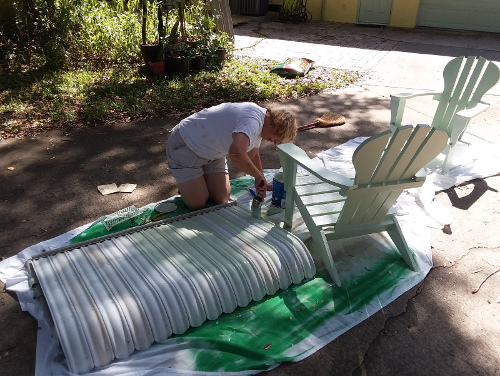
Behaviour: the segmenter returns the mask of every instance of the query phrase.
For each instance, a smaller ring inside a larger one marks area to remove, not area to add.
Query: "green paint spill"
[[[115,226],[108,231],[102,223],[96,223],[71,239],[69,244],[74,244],[99,237],[125,230],[141,225],[145,223],[144,219],[152,220],[158,213],[151,209],[135,217],[133,217]],[[231,187],[231,195],[236,196],[247,190],[247,187],[253,185],[254,178],[243,177],[230,181]],[[181,197],[176,197],[173,202],[177,205],[177,209],[173,212],[161,217],[160,219],[165,219],[191,212],[191,210],[186,206]],[[213,203],[209,202],[206,207],[209,207],[215,205]]]
[[[73,244],[87,240],[107,235],[132,228],[146,223],[146,219],[152,220],[158,213],[151,209],[135,217],[133,217],[113,227],[108,231],[104,225],[100,222],[93,225],[71,239],[69,243]],[[188,213],[191,211],[184,203],[180,197],[176,197],[174,201],[178,208],[172,213],[167,213],[158,219],[164,219]]]
[[[230,181],[231,189],[231,195],[232,197],[236,197],[240,195],[243,192],[247,191],[247,188],[251,186],[253,187],[254,185],[254,178],[245,176]]]
[[[398,254],[384,256],[360,278],[346,282],[344,287],[340,288],[328,282],[329,278],[321,271],[314,278],[299,285],[295,285],[271,297],[267,297],[246,307],[236,309],[232,314],[224,314],[215,321],[208,321],[198,328],[190,328],[185,334],[174,336],[177,340],[191,350],[191,354],[196,363],[196,371],[214,372],[218,371],[233,372],[248,370],[265,370],[278,363],[292,360],[310,349],[307,345],[290,356],[287,351],[293,346],[306,339],[329,320],[337,315],[347,316],[359,310],[372,301],[384,291],[393,289],[404,275],[411,272]],[[353,321],[347,318],[343,320],[345,327]]]

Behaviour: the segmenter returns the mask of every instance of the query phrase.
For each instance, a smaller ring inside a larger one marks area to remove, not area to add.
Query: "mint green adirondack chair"
[[[425,125],[412,126],[410,125],[396,128],[394,133],[389,130],[369,138],[361,143],[355,151],[352,160],[356,172],[354,180],[319,166],[310,159],[302,149],[291,143],[278,145],[280,160],[283,170],[286,195],[284,229],[291,229],[295,205],[296,205],[311,235],[315,247],[319,252],[326,267],[336,285],[342,286],[327,240],[338,239],[386,231],[389,235],[405,261],[412,270],[417,270],[417,265],[402,233],[396,218],[389,211],[404,189],[422,186],[425,180],[425,173],[420,170],[444,149],[448,140],[446,133]],[[298,165],[308,171],[310,175],[297,174]]]
[[[461,139],[471,119],[487,109],[490,105],[481,100],[485,93],[493,87],[499,81],[500,75],[499,67],[482,57],[471,56],[467,57],[462,56],[453,59],[446,65],[443,72],[444,82],[444,88],[442,92],[405,93],[391,95],[391,129],[401,126],[406,102],[407,99],[421,96],[434,95],[434,99],[439,101],[431,126],[447,133],[449,141],[445,151],[445,157],[442,167],[442,173],[446,175],[451,167],[453,155],[457,150],[457,145],[461,144],[465,146],[470,145]]]

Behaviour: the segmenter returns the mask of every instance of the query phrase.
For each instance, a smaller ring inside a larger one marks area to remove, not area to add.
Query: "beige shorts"
[[[169,136],[166,149],[168,166],[177,183],[183,183],[200,177],[207,174],[218,173],[228,173],[227,161],[225,157],[214,160],[209,160],[202,158],[197,155],[187,146],[177,130],[174,130]]]

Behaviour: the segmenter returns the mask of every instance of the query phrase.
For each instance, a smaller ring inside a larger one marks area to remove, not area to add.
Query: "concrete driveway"
[[[452,225],[442,230],[432,229],[431,234],[434,267],[423,282],[374,315],[301,362],[284,364],[267,374],[276,376],[293,375],[500,375],[500,272],[487,277],[500,268],[500,235],[497,230],[500,223],[500,176],[484,179],[478,179],[438,194],[435,199],[447,207],[453,216]],[[388,128],[390,116],[390,94],[404,92],[442,90],[442,71],[447,62],[457,56],[482,56],[500,65],[500,39],[497,34],[444,30],[383,28],[321,22],[293,25],[270,22],[251,22],[235,28],[236,40],[242,55],[279,60],[291,56],[313,59],[317,64],[343,69],[357,69],[365,75],[354,86],[331,93],[279,104],[295,113],[303,124],[326,111],[338,111],[347,118],[346,126],[330,129],[315,129],[301,132],[296,143],[313,154],[358,136],[368,136]],[[468,130],[468,140],[493,144],[500,142],[500,85],[497,84],[483,99],[492,105],[489,110],[475,118]],[[404,124],[430,124],[435,103],[430,99],[419,98],[407,102]],[[478,292],[473,293],[484,280]]]

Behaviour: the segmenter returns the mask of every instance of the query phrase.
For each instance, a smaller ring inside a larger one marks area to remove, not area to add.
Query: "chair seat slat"
[[[322,184],[318,184],[306,185],[296,186],[296,190],[299,195],[309,195],[314,194],[329,193],[333,193],[338,192],[341,190],[339,188],[327,183],[320,183]]]
[[[336,192],[331,193],[319,194],[315,195],[301,196],[301,199],[305,206],[310,205],[327,204],[333,202],[341,202],[345,201],[345,197]]]

